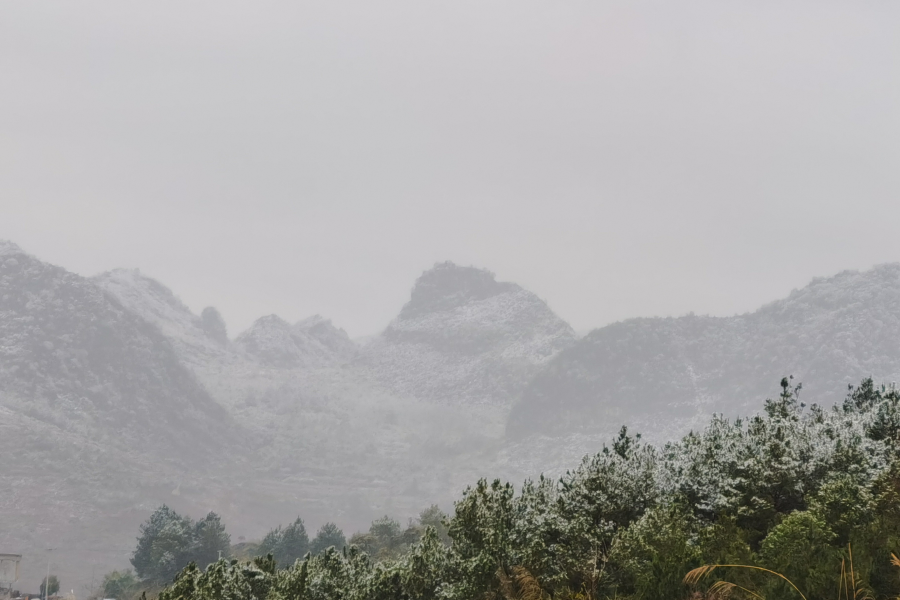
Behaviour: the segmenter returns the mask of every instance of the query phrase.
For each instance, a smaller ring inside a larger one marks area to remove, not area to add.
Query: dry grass
[[[873,600],[871,595],[862,585],[856,574],[853,563],[852,547],[848,546],[848,557],[841,560],[841,570],[838,585],[837,600]],[[699,567],[688,572],[684,578],[684,584],[695,585],[718,569],[735,568],[759,571],[778,577],[785,581],[805,600],[806,596],[801,591],[789,578],[779,572],[761,567],[751,565],[729,564],[712,564]],[[762,596],[758,593],[728,581],[721,580],[712,584],[707,591],[707,597],[711,600],[727,600],[735,591],[739,591],[751,597],[763,600]],[[891,564],[900,567],[900,558],[892,553]]]
[[[497,575],[501,585],[501,593],[505,600],[544,600],[545,594],[536,578],[526,569],[520,566],[514,566],[507,572],[503,569],[498,570]]]
[[[794,588],[803,600],[807,600],[806,597],[792,581],[782,574],[772,570],[761,567],[749,565],[731,564],[718,564],[714,565],[705,565],[692,570],[684,577],[684,583],[691,585],[695,585],[708,576],[716,569],[731,568],[737,568],[761,571],[778,577],[784,580]],[[710,593],[717,585],[721,586],[718,589],[717,598],[723,598],[727,597],[726,592],[729,593],[735,589],[739,589],[748,593],[757,598],[761,598],[760,595],[735,584],[728,582],[716,582],[710,589]]]

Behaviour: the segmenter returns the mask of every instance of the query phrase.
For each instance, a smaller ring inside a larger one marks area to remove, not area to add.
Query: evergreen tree
[[[50,595],[56,594],[60,588],[60,584],[57,576],[51,574],[49,578],[45,577],[40,584],[40,593],[42,597],[47,597]]]
[[[148,520],[140,526],[140,534],[137,540],[137,546],[130,561],[140,579],[148,579],[154,570],[153,563],[153,545],[163,528],[171,522],[179,520],[180,516],[163,504],[153,512]]]
[[[195,562],[203,568],[219,559],[219,552],[224,557],[230,557],[230,538],[218,515],[210,513],[203,519],[195,523],[189,518],[181,515],[164,505],[157,509],[141,527],[136,548],[130,561],[140,579],[149,583],[162,584],[170,582],[178,572],[191,562]]]
[[[720,587],[706,591],[683,584],[684,573],[701,565],[752,565],[781,571],[800,586],[810,600],[831,598],[852,558],[854,576],[841,593],[849,597],[896,598],[900,593],[900,578],[890,556],[900,548],[900,396],[893,390],[879,389],[868,379],[851,391],[843,406],[827,409],[798,402],[800,387],[785,377],[780,396],[749,420],[713,417],[706,427],[658,450],[622,429],[612,443],[557,480],[543,477],[525,483],[518,495],[508,482],[482,480],[465,491],[448,518],[433,506],[405,529],[389,516],[375,521],[366,533],[356,534],[342,551],[326,540],[344,540],[334,524],[323,525],[312,544],[317,554],[296,562],[301,547],[309,546],[302,521],[270,531],[259,548],[280,559],[263,557],[246,564],[217,560],[204,570],[188,564],[159,600],[214,600],[246,598],[257,600],[469,600],[473,598],[583,600],[618,597],[670,600],[721,596],[729,582],[768,598],[790,597],[794,592],[783,580],[762,571],[723,566],[702,571],[708,576],[696,585]],[[163,507],[144,525],[134,559],[149,555],[150,573],[187,558],[176,551],[185,534],[198,549],[201,529]],[[441,541],[438,525],[448,527],[446,544]]]
[[[323,525],[319,530],[310,545],[310,551],[314,554],[319,554],[329,547],[334,547],[337,551],[342,551],[347,544],[347,542],[343,532],[336,524],[329,522]]]
[[[209,512],[205,518],[198,521],[195,525],[194,537],[195,541],[191,554],[191,559],[203,568],[221,558],[229,558],[231,554],[230,547],[230,537],[221,521],[220,517],[215,512]]]
[[[113,571],[105,575],[101,587],[104,598],[110,598],[118,600],[128,600],[136,593],[139,583],[133,572],[129,570],[123,571]]]
[[[267,533],[257,549],[257,553],[261,556],[272,555],[280,568],[286,568],[290,566],[296,561],[304,557],[310,549],[309,539],[302,520],[299,516],[293,523],[283,528],[279,526]]]

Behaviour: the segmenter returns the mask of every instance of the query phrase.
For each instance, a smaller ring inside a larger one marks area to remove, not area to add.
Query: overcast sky
[[[6,2],[0,7],[0,235],[45,260],[87,276],[115,267],[134,267],[168,285],[194,310],[217,305],[234,335],[259,316],[275,312],[292,321],[319,312],[357,336],[378,331],[400,310],[417,275],[439,260],[483,266],[534,291],[579,331],[631,316],[737,313],[753,309],[818,276],[900,259],[900,2],[765,1],[661,2],[550,1],[354,2]]]

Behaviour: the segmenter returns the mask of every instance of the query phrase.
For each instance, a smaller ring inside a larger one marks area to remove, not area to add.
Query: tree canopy
[[[230,538],[219,516],[212,512],[202,519],[195,522],[163,505],[157,509],[141,527],[136,548],[130,561],[138,577],[145,582],[160,584],[169,583],[178,572],[190,563],[195,563],[203,568],[219,559],[230,557]]]
[[[900,548],[900,394],[866,380],[850,391],[844,403],[831,409],[799,403],[799,386],[785,378],[780,397],[766,402],[760,415],[734,420],[715,415],[705,428],[658,449],[623,429],[613,442],[558,479],[544,478],[525,482],[518,490],[501,480],[480,480],[463,492],[449,517],[429,510],[405,528],[388,516],[374,521],[368,532],[356,534],[342,550],[334,544],[287,565],[276,558],[261,557],[247,563],[220,559],[204,570],[193,565],[184,568],[159,600],[216,600],[227,597],[312,600],[345,599],[393,600],[541,599],[583,600],[615,597],[648,600],[687,599],[722,579],[768,598],[788,598],[794,592],[784,580],[762,571],[722,567],[698,584],[685,584],[685,574],[703,565],[751,565],[784,573],[812,600],[832,598],[852,557],[854,590],[863,590],[877,600],[900,595],[900,572],[891,563],[891,554]],[[271,548],[275,550],[289,528],[273,530]],[[293,539],[304,539],[298,518]]]

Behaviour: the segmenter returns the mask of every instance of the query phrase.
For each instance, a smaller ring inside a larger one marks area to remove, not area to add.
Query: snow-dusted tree
[[[280,568],[288,568],[296,561],[304,557],[310,549],[309,538],[302,520],[299,516],[293,523],[283,528],[279,526],[269,532],[264,538],[256,552],[261,556],[272,554]]]
[[[315,537],[310,544],[310,551],[314,554],[319,554],[327,548],[333,547],[340,552],[348,544],[342,530],[335,523],[327,522],[318,531]]]

